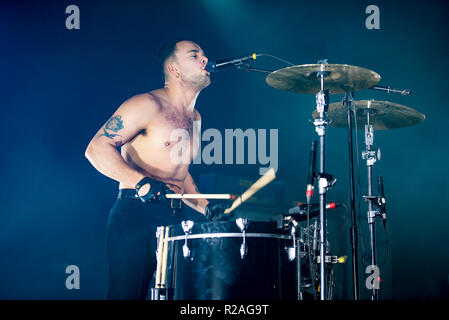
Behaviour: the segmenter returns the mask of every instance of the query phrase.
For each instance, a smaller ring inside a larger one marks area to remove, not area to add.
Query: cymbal
[[[373,71],[361,67],[343,64],[324,64],[324,68],[328,76],[324,78],[324,89],[328,89],[330,94],[353,92],[371,87],[377,84],[380,80],[380,75]],[[321,89],[321,78],[317,77],[317,73],[321,71],[322,64],[308,64],[288,67],[274,71],[266,77],[267,84],[277,89],[284,90],[296,93],[311,94],[317,94]]]
[[[354,101],[355,113],[357,121],[357,129],[364,130],[365,127],[363,126],[367,124],[367,114],[370,113],[370,124],[373,124],[375,130],[384,130],[405,127],[417,124],[425,120],[425,115],[412,108],[395,103],[386,101],[364,100]],[[347,117],[347,108],[340,103],[333,103],[329,105],[327,116],[331,121],[330,126],[345,128],[348,128]],[[312,117],[315,119],[319,117],[316,110],[312,113]]]

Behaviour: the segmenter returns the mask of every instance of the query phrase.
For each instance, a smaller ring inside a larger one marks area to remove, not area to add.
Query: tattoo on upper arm
[[[123,120],[122,120],[120,115],[116,115],[116,116],[111,117],[106,123],[103,129],[103,133],[99,136],[104,136],[108,138],[112,139],[117,136],[122,136],[111,132],[117,132],[124,128],[123,124]],[[119,143],[121,144],[121,140]]]

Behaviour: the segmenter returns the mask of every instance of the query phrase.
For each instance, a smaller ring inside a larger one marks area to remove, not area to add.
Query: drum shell
[[[195,223],[186,241],[192,255],[188,258],[183,257],[183,247],[185,243],[185,233],[180,226],[172,226],[168,243],[168,253],[166,287],[173,289],[174,299],[179,300],[219,300],[242,299],[258,299],[279,300],[296,298],[296,261],[289,261],[285,248],[291,247],[293,243],[290,235],[276,228],[276,223],[266,222],[249,222],[245,235],[245,242],[247,246],[247,254],[242,260],[240,251],[243,240],[242,232],[234,221],[221,222]]]

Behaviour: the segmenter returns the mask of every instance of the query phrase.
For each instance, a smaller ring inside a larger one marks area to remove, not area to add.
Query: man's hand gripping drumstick
[[[276,176],[273,168],[270,168],[267,172],[252,185],[242,194],[236,198],[236,195],[226,194],[168,194],[165,196],[169,199],[235,199],[231,206],[226,208],[221,204],[210,204],[206,207],[205,211],[205,215],[208,220],[216,221],[228,218],[228,215],[244,202],[250,198],[257,192],[274,180]]]

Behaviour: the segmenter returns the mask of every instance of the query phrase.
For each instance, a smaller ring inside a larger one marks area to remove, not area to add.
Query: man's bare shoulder
[[[141,94],[137,94],[131,97],[125,101],[122,105],[124,108],[140,112],[147,113],[154,113],[160,111],[161,108],[159,99],[150,93],[143,93]]]
[[[163,88],[159,88],[161,89],[155,89],[145,94],[149,96],[156,102],[162,105],[169,102],[168,96],[167,95],[167,91]]]

